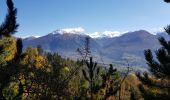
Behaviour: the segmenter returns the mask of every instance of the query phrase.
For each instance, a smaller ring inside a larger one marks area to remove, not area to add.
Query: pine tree
[[[92,57],[90,57],[90,61],[88,62],[87,60],[86,63],[88,71],[86,72],[83,68],[82,72],[85,79],[89,82],[90,86],[90,90],[91,100],[93,100],[93,94],[95,91],[96,90],[94,85],[95,77],[97,77],[99,73],[99,70],[101,69],[97,68],[97,64],[95,61],[94,63]]]
[[[17,51],[15,57],[10,61],[7,62],[6,66],[0,66],[0,77],[1,75],[0,80],[0,100],[5,100],[5,98],[3,92],[4,88],[9,85],[10,81],[11,81],[11,77],[15,77],[13,76],[17,75],[19,68],[15,66],[18,66],[19,62],[19,57],[21,56],[22,52],[22,41],[23,40],[19,39],[16,41],[16,45]],[[18,25],[16,21],[17,9],[15,8],[12,0],[6,0],[6,3],[8,8],[8,12],[4,21],[0,26],[0,39],[3,39],[5,37],[10,37],[16,32],[19,25]],[[0,50],[1,53],[6,52],[3,47],[1,45]],[[8,46],[12,45],[10,44],[11,45],[6,45]]]
[[[103,100],[107,100],[109,97],[114,96],[115,96],[118,91],[119,90],[120,92],[119,88],[120,90],[119,84],[120,86],[120,80],[121,82],[120,77],[118,74],[117,69],[114,69],[112,64],[111,63],[109,68],[107,72],[106,70],[106,73],[102,75],[102,83],[101,88],[105,90],[105,95],[103,96]]]
[[[155,60],[152,54],[151,50],[145,50],[144,55],[145,53],[145,58],[150,69],[151,75],[147,74],[149,73],[144,73],[142,77],[140,74],[137,74],[138,78],[140,79],[143,84],[147,85],[148,88],[150,88],[146,90],[144,86],[140,85],[140,90],[142,91],[143,95],[146,100],[152,99],[157,100],[166,100],[170,99],[170,41],[167,41],[163,38],[165,37],[161,37],[158,39],[162,47],[160,48],[155,52],[157,60]],[[165,28],[165,30],[170,36],[170,25]],[[154,90],[158,90],[161,92],[154,92]]]
[[[145,53],[145,58],[150,69],[152,76],[149,76],[148,73],[144,73],[142,77],[139,73],[137,75],[139,79],[140,79],[143,84],[148,85],[146,86],[150,88],[146,90],[143,85],[138,86],[143,94],[143,97],[147,100],[151,99],[158,100],[169,100],[170,98],[170,41],[165,40],[165,38],[163,37],[161,37],[158,39],[162,47],[155,52],[157,60],[155,60],[152,54],[151,50],[145,50],[144,55]],[[165,28],[166,34],[167,32],[169,36],[170,34],[170,25],[169,25]],[[152,89],[154,88],[158,89],[162,92],[155,92],[148,90],[152,88]],[[170,0],[164,0],[164,2],[169,3],[170,3]]]
[[[3,36],[5,37],[9,37],[10,36],[16,32],[19,25],[20,24],[17,24],[16,20],[17,10],[14,6],[13,2],[11,1],[13,0],[7,0],[6,3],[8,8],[8,12],[4,21],[0,26],[0,36],[2,40]],[[4,47],[0,47],[0,52],[2,52],[3,48]]]
[[[17,9],[15,8],[13,3],[12,0],[7,0],[6,4],[7,3],[8,10],[8,14],[6,16],[5,20],[0,26],[0,36],[10,36],[15,33],[18,27],[19,26],[16,22]]]
[[[0,38],[1,40],[3,36],[7,36],[8,37],[15,33],[18,27],[19,26],[16,22],[17,9],[15,8],[13,3],[12,0],[7,0],[6,3],[8,8],[8,12],[4,21],[0,26]],[[0,52],[2,52],[3,48],[4,47],[0,47]]]

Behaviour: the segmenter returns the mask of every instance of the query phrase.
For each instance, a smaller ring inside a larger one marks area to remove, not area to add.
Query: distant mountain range
[[[140,31],[129,32],[117,37],[112,37],[94,38],[90,38],[90,45],[92,52],[93,55],[97,61],[107,63],[113,63],[113,64],[122,66],[127,65],[128,62],[131,66],[141,66],[145,67],[146,65],[146,60],[145,62],[143,51],[147,49],[150,49],[154,51],[160,47],[159,43],[157,39],[157,38],[162,36],[166,38],[166,39],[170,39],[168,35],[167,34],[163,32],[159,33],[156,35],[154,35],[144,30],[138,30]],[[41,37],[35,38],[37,37],[30,37],[23,39],[24,48],[31,46],[35,47],[40,44],[45,51],[53,52],[57,52],[65,57],[70,57],[68,58],[76,59],[80,57],[77,52],[76,53],[77,48],[81,48],[83,46],[85,39],[88,35],[77,33],[72,33],[66,32],[56,31]]]

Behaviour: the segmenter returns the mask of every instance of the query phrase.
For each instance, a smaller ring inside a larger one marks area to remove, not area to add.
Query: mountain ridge
[[[102,38],[92,38],[90,37],[91,49],[94,56],[99,59],[102,57],[106,63],[114,63],[117,65],[123,65],[127,62],[124,60],[129,60],[129,63],[133,66],[146,66],[146,64],[144,58],[143,51],[147,49],[155,50],[160,47],[157,38],[160,37],[160,34],[164,34],[162,32],[158,35],[154,35],[144,30],[137,30],[139,31],[129,32],[118,37],[114,37],[110,38],[106,37]],[[78,59],[76,58],[78,54],[77,51],[76,53],[77,48],[81,48],[84,45],[85,37],[90,36],[81,33],[65,33],[61,34],[61,33],[56,32],[54,33],[50,33],[46,35],[41,37],[28,39],[29,38],[23,39],[24,48],[31,46],[35,47],[40,44],[45,51],[53,52],[57,52],[65,56],[75,59]]]

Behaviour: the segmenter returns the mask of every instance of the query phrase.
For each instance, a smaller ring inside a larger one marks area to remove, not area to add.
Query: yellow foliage
[[[26,55],[25,58],[20,62],[25,65],[28,64],[33,64],[37,69],[41,69],[44,68],[45,61],[45,57],[44,57],[40,55],[38,55],[38,50],[35,48],[29,47],[26,49],[26,53],[25,51]]]
[[[37,48],[28,47],[25,52],[26,52],[27,56],[28,54],[30,58],[36,58],[34,57],[38,56],[38,52]]]
[[[66,66],[65,65],[64,70],[65,72],[69,72],[71,70]]]
[[[35,60],[35,64],[38,69],[40,69],[44,68],[44,65],[45,61],[43,57],[44,56],[37,56]]]
[[[3,47],[3,51],[0,55],[0,63],[4,63],[13,59],[15,55],[17,50],[16,47],[16,39],[12,37],[6,37],[8,38],[4,38],[0,40],[0,47],[1,45]]]

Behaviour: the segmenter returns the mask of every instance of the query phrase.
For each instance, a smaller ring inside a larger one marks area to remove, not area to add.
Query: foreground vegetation
[[[12,0],[7,0],[8,13],[4,22],[0,27],[0,87],[0,100],[17,100],[26,99],[30,100],[34,99],[57,100],[115,100],[138,100],[142,99],[149,100],[170,100],[170,85],[169,80],[170,76],[170,61],[169,57],[170,53],[170,44],[163,38],[158,39],[163,47],[156,52],[158,60],[154,60],[154,59],[150,50],[145,50],[145,56],[149,66],[151,73],[145,73],[143,74],[139,73],[135,74],[131,73],[130,67],[127,65],[127,71],[123,72],[117,71],[117,69],[111,64],[108,65],[108,69],[99,64],[93,60],[91,56],[90,47],[89,48],[90,41],[87,36],[86,41],[84,47],[77,50],[79,54],[81,59],[74,61],[67,58],[62,58],[59,54],[55,53],[44,52],[40,45],[35,48],[29,47],[23,50],[22,39],[17,39],[11,36],[16,32],[18,25],[16,21],[16,17],[17,11],[13,4]],[[170,34],[170,26],[166,27],[166,32]]]

